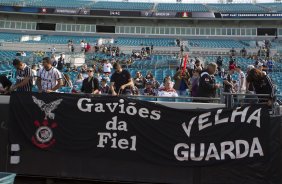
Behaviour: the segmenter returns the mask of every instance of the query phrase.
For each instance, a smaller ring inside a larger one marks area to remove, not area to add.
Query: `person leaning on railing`
[[[274,99],[275,86],[269,76],[264,74],[263,72],[259,70],[254,68],[249,71],[247,78],[247,89],[249,89],[250,82],[253,86],[254,90],[256,94],[267,94],[271,96],[267,97],[259,96],[258,97],[260,103],[264,103],[267,102],[269,106],[270,105],[271,105]],[[247,92],[248,94],[248,91]]]

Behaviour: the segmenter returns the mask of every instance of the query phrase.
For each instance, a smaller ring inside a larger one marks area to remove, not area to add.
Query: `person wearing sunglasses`
[[[98,79],[94,77],[94,72],[93,68],[88,68],[87,71],[88,77],[84,79],[82,84],[81,91],[83,93],[95,94],[99,94],[99,84]]]

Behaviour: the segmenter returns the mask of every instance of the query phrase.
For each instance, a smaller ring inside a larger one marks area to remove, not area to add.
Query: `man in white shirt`
[[[111,70],[113,67],[111,63],[110,63],[107,59],[103,65],[103,70],[104,74],[111,74]]]
[[[60,71],[52,66],[52,62],[50,58],[49,57],[45,57],[44,59],[43,57],[43,68],[39,70],[37,78],[37,82],[38,90],[39,93],[44,92],[50,93],[51,92],[56,92],[62,85],[63,84],[62,79],[62,75]]]
[[[159,88],[158,95],[158,96],[169,97],[178,97],[178,95],[176,91],[172,86],[173,86],[172,83],[172,81],[168,80],[166,81],[165,82],[165,83],[163,87]]]
[[[245,85],[246,77],[243,71],[242,71],[240,66],[236,66],[236,71],[238,74],[238,92],[240,93],[245,92],[246,88],[246,83]]]
[[[82,40],[80,44],[81,50],[81,52],[84,52],[85,50],[85,44],[83,40]]]

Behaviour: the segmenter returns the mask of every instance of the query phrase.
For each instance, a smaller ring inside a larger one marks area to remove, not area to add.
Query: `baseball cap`
[[[252,68],[256,68],[252,65],[248,65],[247,68],[249,70],[254,69]]]
[[[258,64],[258,68],[259,67],[263,66],[263,63],[259,62]]]
[[[230,65],[229,68],[229,70],[235,70],[235,65]]]

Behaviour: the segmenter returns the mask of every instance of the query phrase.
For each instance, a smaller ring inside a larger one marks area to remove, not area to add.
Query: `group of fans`
[[[63,62],[56,63],[49,57],[43,58],[41,69],[37,70],[36,66],[30,67],[18,59],[13,60],[13,64],[16,69],[16,82],[13,86],[6,76],[0,76],[0,94],[8,94],[13,91],[32,91],[33,87],[37,87],[38,92],[58,92],[61,87],[71,87],[73,93],[109,94],[112,95],[141,95],[156,96],[175,97],[182,96],[203,97],[213,98],[221,94],[219,92],[222,88],[224,93],[235,93],[268,94],[273,98],[275,89],[273,83],[262,66],[259,61],[253,65],[249,65],[245,75],[240,66],[236,65],[236,62],[231,56],[228,71],[223,70],[222,62],[220,56],[215,63],[209,63],[205,68],[199,58],[191,59],[177,68],[174,76],[166,76],[161,84],[158,82],[150,71],[147,72],[146,76],[142,76],[141,72],[137,71],[135,76],[131,76],[130,72],[122,68],[121,64],[117,62],[112,63],[108,61],[103,61],[103,72],[101,75],[95,68],[84,65],[79,68],[75,67],[62,74],[61,72],[64,66]],[[77,73],[77,79],[72,82],[67,72],[73,71]],[[223,83],[217,83],[215,77],[223,78]],[[212,100],[204,101],[198,99],[193,101],[212,102]],[[234,73],[238,74],[237,80],[233,78]],[[273,71],[271,67],[267,72]],[[226,103],[231,100],[226,98]],[[62,55],[59,60],[63,59]]]

